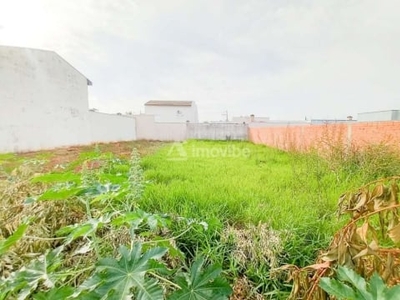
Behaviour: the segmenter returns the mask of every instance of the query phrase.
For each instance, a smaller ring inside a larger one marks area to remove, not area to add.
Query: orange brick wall
[[[392,145],[400,148],[400,121],[390,121],[386,122],[362,122],[315,125],[308,124],[306,125],[286,126],[272,127],[249,127],[249,140],[257,144],[263,144],[284,150],[308,151],[311,148],[323,149],[325,146],[342,144],[343,145],[351,145],[361,147],[366,145],[383,143]]]

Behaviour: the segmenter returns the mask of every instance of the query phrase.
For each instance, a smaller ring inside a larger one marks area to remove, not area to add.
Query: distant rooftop
[[[169,100],[170,101],[162,100],[151,100],[147,102],[146,101],[145,106],[191,106],[193,105],[193,101],[187,101]]]

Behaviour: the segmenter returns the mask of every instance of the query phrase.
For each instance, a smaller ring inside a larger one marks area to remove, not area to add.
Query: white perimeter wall
[[[186,139],[186,123],[159,123],[155,122],[155,117],[151,115],[135,115],[136,123],[136,138],[139,140],[143,139],[148,140],[173,141],[182,141]]]
[[[127,141],[136,140],[135,119],[132,117],[124,116],[108,114],[93,112],[89,112],[89,122],[90,126],[91,142],[106,142]]]
[[[222,123],[212,123],[208,124],[202,123],[161,123],[155,122],[155,117],[151,115],[135,115],[136,123],[136,137],[139,141],[140,139],[149,140],[174,141],[182,141],[188,139],[228,140],[248,140],[248,125],[244,124]]]

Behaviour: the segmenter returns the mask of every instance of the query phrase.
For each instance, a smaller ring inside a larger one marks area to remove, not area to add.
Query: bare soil
[[[61,147],[50,150],[36,151],[20,153],[16,153],[12,158],[0,161],[0,166],[6,170],[13,170],[27,160],[41,159],[45,161],[44,166],[44,170],[52,170],[55,166],[69,163],[75,161],[81,153],[93,151],[98,148],[103,153],[110,152],[122,158],[128,158],[135,147],[141,156],[145,156],[153,153],[162,146],[166,144],[166,142],[141,140],[141,141],[118,142],[112,143],[100,143],[82,146]]]

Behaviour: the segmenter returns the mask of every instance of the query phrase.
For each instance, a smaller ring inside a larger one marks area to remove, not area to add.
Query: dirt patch
[[[133,148],[136,148],[141,156],[145,156],[153,153],[162,146],[166,144],[166,142],[154,141],[144,141],[117,142],[115,143],[102,143],[80,146],[62,147],[50,150],[36,151],[20,153],[17,153],[7,160],[0,161],[0,167],[6,171],[10,171],[21,165],[26,161],[31,160],[36,160],[43,165],[43,170],[46,171],[52,170],[58,166],[65,165],[78,159],[81,153],[99,150],[103,153],[108,152],[112,153],[122,158],[129,158]]]

